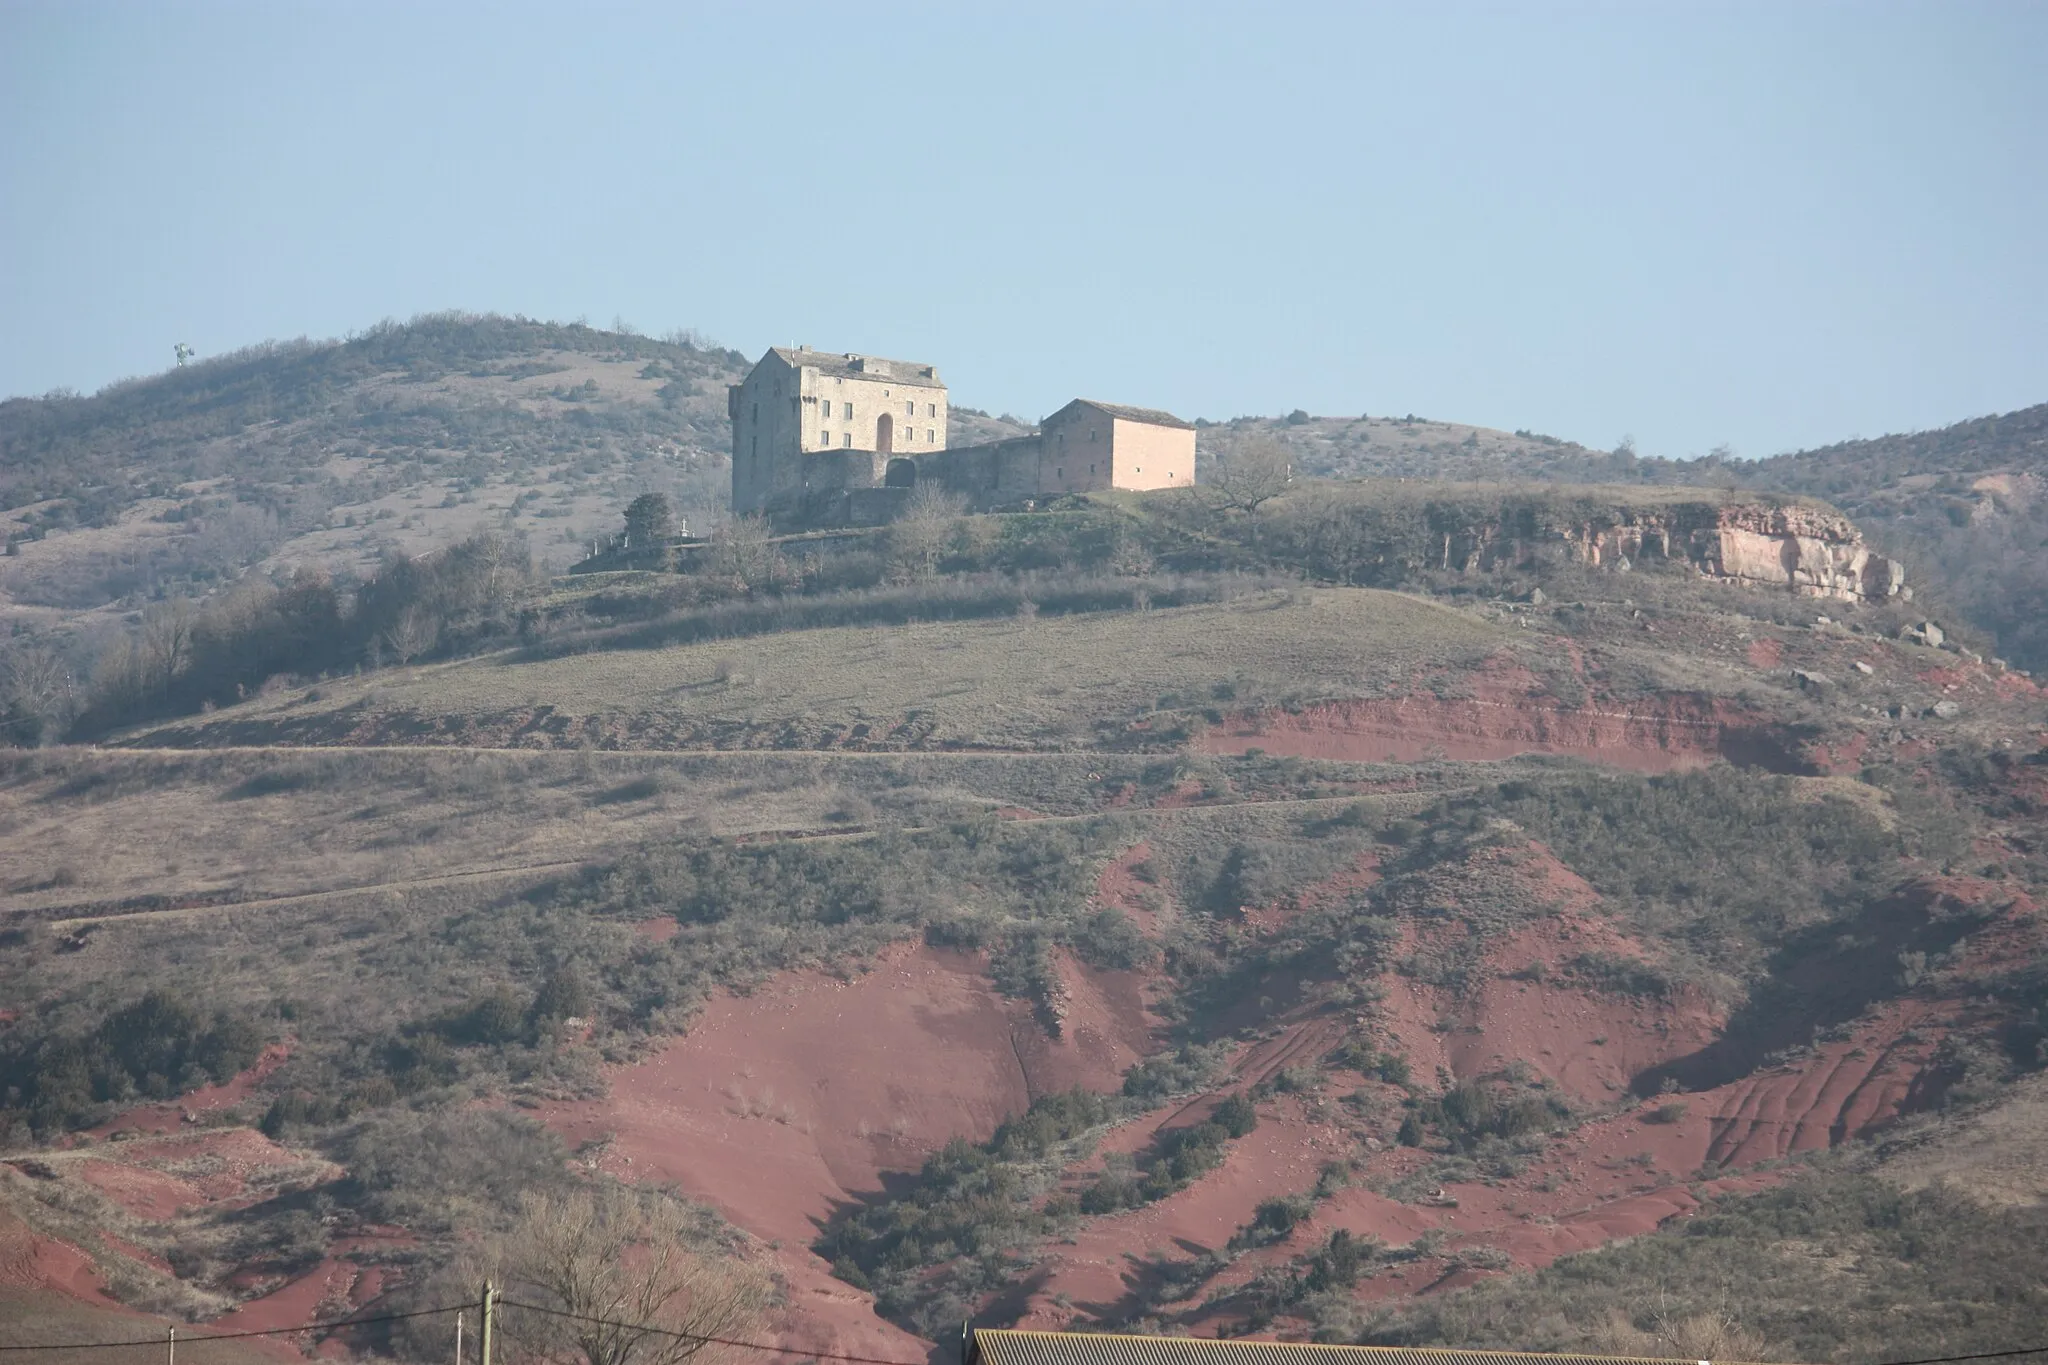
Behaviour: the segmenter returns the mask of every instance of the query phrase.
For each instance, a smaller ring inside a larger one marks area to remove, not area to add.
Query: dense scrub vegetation
[[[1364,1315],[1349,1301],[1327,1298],[1315,1305],[1319,1340],[1542,1351],[1690,1355],[1693,1340],[1722,1324],[1738,1320],[1755,1358],[1836,1361],[1914,1358],[2007,1348],[2032,1340],[2048,1309],[2048,1212],[2038,1207],[1989,1208],[1938,1187],[1907,1194],[1873,1175],[1824,1168],[1766,1193],[1722,1198],[1677,1227],[1560,1261],[1546,1269]]]
[[[1252,1131],[1258,1119],[1249,1098],[1230,1095],[1202,1122],[1162,1131],[1140,1162],[1111,1158],[1109,1169],[1076,1197],[1056,1190],[1064,1169],[1089,1156],[1107,1128],[1214,1081],[1222,1049],[1183,1046],[1178,1052],[1134,1065],[1120,1094],[1098,1094],[1079,1089],[1041,1097],[979,1145],[957,1138],[927,1160],[907,1191],[841,1210],[812,1247],[842,1279],[877,1294],[877,1310],[930,1336],[970,1313],[982,1295],[1011,1283],[1028,1266],[1030,1245],[1073,1225],[1078,1216],[1107,1213],[1164,1198],[1218,1164],[1228,1141]]]
[[[210,1082],[226,1081],[254,1063],[261,1049],[265,1033],[258,1021],[242,1011],[201,1009],[167,990],[152,990],[134,1003],[110,1012],[87,1032],[56,1032],[36,1038],[9,1032],[0,1051],[0,1136],[20,1124],[41,1138],[98,1120],[122,1105],[149,1099],[167,1099]]]

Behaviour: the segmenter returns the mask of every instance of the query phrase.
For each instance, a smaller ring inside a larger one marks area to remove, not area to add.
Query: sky
[[[749,353],[794,343],[937,363],[956,403],[1035,418],[1080,395],[1218,419],[1246,413],[1417,414],[1683,458],[1725,444],[1744,457],[1926,427],[2048,400],[2048,4],[2010,3],[1214,4],[331,4],[0,0],[0,397],[99,385],[168,368],[178,341],[211,355],[269,338],[342,336],[383,319],[451,308],[698,332]]]

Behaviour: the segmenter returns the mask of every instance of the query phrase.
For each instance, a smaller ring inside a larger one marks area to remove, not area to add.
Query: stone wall
[[[1111,487],[1139,491],[1192,486],[1195,480],[1196,432],[1192,429],[1165,427],[1118,418],[1112,424]]]
[[[885,359],[798,352],[794,364],[772,349],[728,395],[734,435],[733,508],[740,513],[761,511],[811,490],[880,487],[891,455],[919,457],[945,448],[949,410],[946,389],[928,379],[912,384]],[[872,368],[868,373],[837,373],[850,365]],[[818,354],[820,365],[802,364],[806,354]]]

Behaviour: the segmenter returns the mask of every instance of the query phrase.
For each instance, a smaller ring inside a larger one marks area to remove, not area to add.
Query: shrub
[[[0,1053],[0,1091],[19,1095],[18,1106],[34,1131],[42,1134],[90,1124],[108,1105],[138,1099],[167,1099],[212,1081],[224,1081],[256,1062],[264,1038],[253,1017],[230,1010],[205,1011],[167,991],[157,990],[106,1017],[88,1034],[53,1036]]]

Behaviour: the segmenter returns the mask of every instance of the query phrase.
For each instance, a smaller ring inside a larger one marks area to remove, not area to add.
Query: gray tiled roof
[[[792,367],[816,368],[822,375],[887,382],[910,387],[945,388],[944,382],[937,377],[935,367],[924,363],[795,348],[775,347],[770,351]],[[886,367],[885,374],[855,368],[859,360]]]
[[[1162,410],[1150,409],[1085,399],[1076,399],[1067,406],[1086,406],[1103,412],[1114,418],[1158,426],[1194,430],[1193,424]]]

